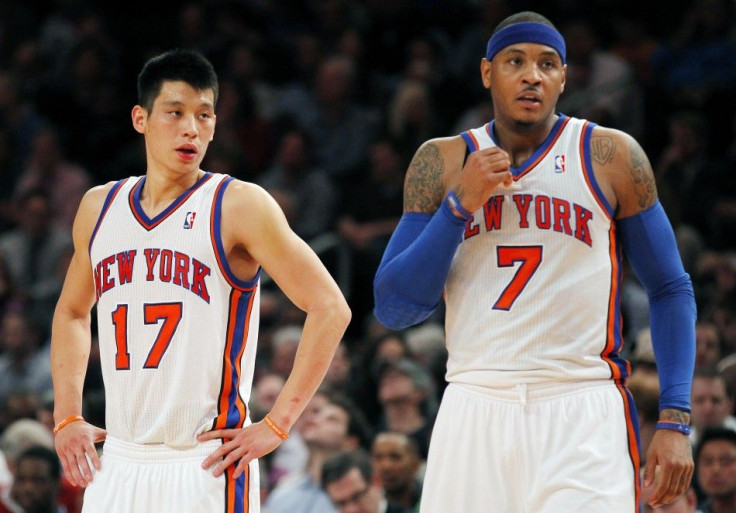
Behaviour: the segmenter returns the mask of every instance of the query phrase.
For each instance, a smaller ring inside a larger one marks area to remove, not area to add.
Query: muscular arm
[[[486,148],[471,154],[461,170],[466,145],[461,137],[429,140],[417,152],[410,165],[405,182],[404,213],[386,249],[374,281],[375,314],[382,323],[393,329],[400,329],[426,319],[438,305],[455,251],[460,243],[466,221],[444,195],[452,188],[464,210],[475,213],[502,182],[509,183],[511,179],[509,155],[497,148]]]
[[[207,432],[199,436],[200,441],[218,438],[225,438],[225,443],[204,460],[202,465],[205,469],[215,465],[215,476],[222,475],[227,467],[236,463],[235,478],[242,474],[250,461],[271,452],[283,441],[276,433],[286,434],[302,412],[322,381],[350,319],[350,310],[339,288],[317,256],[289,227],[284,215],[273,198],[257,185],[234,181],[228,187],[223,199],[223,239],[231,269],[242,279],[251,279],[260,265],[265,270],[293,303],[307,314],[293,369],[268,416],[278,428],[273,429],[264,421],[239,429],[226,429]]]
[[[53,317],[51,347],[51,367],[54,389],[54,419],[57,424],[62,420],[82,413],[82,393],[91,344],[90,321],[90,311],[96,299],[88,250],[91,233],[111,184],[107,186],[95,188],[89,191],[82,200],[73,226],[74,252]],[[56,445],[64,471],[75,485],[85,486],[91,479],[91,474],[85,460],[81,466],[77,463],[86,452],[99,469],[93,444],[104,436],[104,431],[82,423],[72,423],[59,432],[56,438]]]
[[[224,217],[227,221],[226,236],[234,243],[234,254],[241,247],[246,255],[263,268],[293,303],[307,314],[293,369],[269,416],[285,430],[289,430],[322,381],[350,319],[350,310],[337,285],[315,253],[289,227],[284,215],[271,196],[258,186],[234,181],[228,188],[223,201]]]
[[[438,143],[430,140],[418,150],[409,167],[405,181],[404,200],[404,213],[387,246],[374,281],[375,313],[380,322],[391,328],[398,329],[423,321],[432,313],[439,302],[453,256],[460,242],[465,221],[454,215],[447,204],[443,202],[445,191],[443,180],[445,173],[445,159]]]
[[[596,128],[591,141],[595,172],[604,193],[616,211],[616,228],[623,246],[635,272],[646,289],[649,298],[652,340],[660,381],[660,421],[684,423],[689,423],[690,393],[695,352],[694,328],[696,313],[692,284],[682,265],[672,228],[658,199],[652,169],[642,149],[631,137],[616,131]],[[688,438],[680,433],[660,428],[653,438],[648,451],[643,485],[655,487],[650,499],[651,506],[669,503],[686,490],[692,476],[693,462]],[[655,467],[661,467],[661,472],[655,474]]]

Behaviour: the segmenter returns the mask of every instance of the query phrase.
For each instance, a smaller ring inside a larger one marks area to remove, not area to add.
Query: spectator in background
[[[272,335],[271,344],[271,362],[270,367],[272,371],[286,378],[288,377],[293,367],[300,339],[303,331],[300,325],[284,325],[276,329]]]
[[[381,432],[375,438],[371,450],[372,467],[380,484],[384,491],[387,502],[411,511],[418,511],[421,496],[422,482],[419,475],[420,468],[423,462],[416,441],[405,433]]]
[[[23,509],[24,513],[67,513],[66,508],[62,508],[59,499],[61,476],[61,465],[55,451],[44,446],[32,446],[18,455],[15,461],[14,481],[11,490],[11,498]]]
[[[11,279],[19,293],[29,301],[29,308],[36,321],[50,324],[54,304],[59,294],[61,283],[59,278],[58,267],[68,260],[72,249],[70,231],[53,226],[50,198],[47,193],[40,189],[31,189],[22,194],[18,201],[18,227],[0,236],[0,257],[7,263]]]
[[[373,480],[373,471],[369,457],[362,449],[337,453],[326,461],[322,471],[322,481],[324,488],[334,505],[340,513],[406,513],[410,511],[398,505],[387,503],[382,491]]]
[[[312,154],[315,148],[307,132],[299,129],[290,129],[281,138],[274,163],[257,181],[275,198],[283,210],[293,230],[304,239],[308,240],[331,229],[335,217],[338,198],[336,189],[324,171],[314,165]]]
[[[378,399],[383,411],[383,415],[378,425],[381,431],[392,431],[406,434],[414,439],[424,460],[427,456],[436,407],[434,391],[434,384],[430,375],[416,363],[409,359],[402,359],[395,362],[388,362],[381,371],[378,386]]]
[[[733,408],[733,399],[728,392],[725,379],[713,368],[695,368],[692,386],[692,410],[691,421],[692,427],[690,439],[694,447],[699,443],[699,437],[705,429],[722,427],[736,431],[736,417],[732,416]]]
[[[696,367],[715,367],[721,359],[721,344],[720,335],[717,328],[712,322],[706,321],[700,321],[696,323]]]
[[[0,354],[0,404],[4,404],[12,393],[17,391],[33,393],[37,398],[51,392],[52,386],[49,356],[47,352],[41,349],[41,340],[39,331],[22,311],[9,311],[2,318],[0,322],[0,347],[4,350]]]
[[[698,446],[696,456],[696,473],[698,482],[705,497],[701,504],[702,513],[731,513],[736,511],[736,432],[723,428],[714,428],[705,431]]]
[[[91,186],[91,181],[87,171],[78,165],[67,160],[64,156],[58,132],[50,126],[44,126],[34,137],[28,163],[19,178],[16,190],[16,197],[20,198],[35,190],[43,190],[49,199],[49,213],[54,225],[65,231],[70,231],[81,199],[84,194]]]
[[[641,500],[642,507],[639,513],[703,513],[697,507],[697,497],[694,489],[691,486],[685,493],[669,504],[652,508],[648,502],[651,496],[652,492],[651,488],[646,488],[642,489]]]
[[[333,56],[322,61],[318,68],[311,91],[303,90],[293,91],[278,98],[276,116],[288,116],[295,120],[299,126],[309,133],[313,142],[316,164],[321,168],[334,180],[342,182],[353,178],[367,156],[369,143],[373,139],[377,129],[377,116],[359,105],[354,98],[355,62],[346,56]]]
[[[321,486],[321,475],[324,462],[330,456],[339,451],[357,448],[369,444],[368,427],[360,412],[348,398],[332,391],[328,396],[328,400],[301,430],[302,437],[309,451],[308,461],[304,472],[280,483],[271,493],[266,502],[266,507],[269,513],[330,513],[336,511]]]

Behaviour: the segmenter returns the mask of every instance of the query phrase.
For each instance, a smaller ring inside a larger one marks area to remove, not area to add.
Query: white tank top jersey
[[[177,448],[194,447],[197,434],[212,429],[241,427],[249,422],[247,407],[253,374],[258,332],[260,270],[251,281],[242,281],[233,274],[226,259],[220,234],[222,197],[232,178],[225,175],[207,173],[163,211],[151,220],[140,206],[140,196],[146,177],[132,177],[117,182],[109,192],[91,238],[89,248],[96,290],[99,343],[106,398],[106,428],[111,436],[124,441],[139,444],[163,444]]]
[[[561,114],[547,139],[520,167],[512,168],[513,182],[510,187],[501,186],[466,224],[463,239],[454,257],[445,289],[447,342],[449,354],[447,378],[449,382],[489,387],[508,387],[528,383],[625,378],[630,373],[629,363],[619,357],[622,345],[619,285],[621,274],[621,254],[616,238],[613,210],[601,192],[592,171],[590,141],[594,124]],[[462,134],[471,152],[496,145],[492,123]]]

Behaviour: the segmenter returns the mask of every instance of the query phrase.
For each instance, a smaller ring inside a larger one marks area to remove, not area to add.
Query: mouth
[[[182,158],[186,160],[191,160],[195,158],[198,153],[198,150],[195,145],[191,144],[186,144],[178,147],[176,149],[177,154]]]
[[[521,105],[527,108],[535,107],[541,104],[541,98],[538,94],[531,92],[525,92],[518,96],[516,99]]]

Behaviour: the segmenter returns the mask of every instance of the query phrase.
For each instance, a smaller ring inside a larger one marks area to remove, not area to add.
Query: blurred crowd
[[[53,449],[53,404],[49,357],[50,320],[71,253],[71,227],[78,202],[88,187],[146,172],[142,140],[131,127],[129,111],[136,102],[136,75],[145,59],[176,46],[200,49],[214,64],[220,79],[216,134],[202,168],[260,184],[278,200],[294,230],[315,249],[338,281],[353,310],[353,321],[321,389],[293,430],[289,440],[261,462],[261,491],[267,513],[353,511],[417,511],[423,468],[436,407],[444,389],[444,346],[441,309],[422,325],[399,333],[385,329],[372,317],[372,279],[390,234],[401,216],[403,177],[412,155],[423,141],[483,125],[493,117],[489,95],[480,82],[479,63],[493,27],[510,13],[530,9],[549,17],[567,39],[568,81],[558,110],[630,133],[643,145],[654,168],[660,198],[675,228],[681,255],[694,284],[699,313],[692,416],[696,477],[679,511],[736,512],[736,178],[736,3],[728,0],[591,0],[583,3],[566,0],[258,0],[151,2],[142,8],[80,0],[0,1],[0,511],[75,513],[81,508],[81,492],[66,485]],[[303,313],[291,305],[266,276],[263,282],[261,333],[250,415],[257,421],[269,410],[293,364]],[[626,356],[632,363],[631,389],[639,409],[643,461],[657,416],[658,380],[650,341],[647,296],[636,277],[626,269],[622,291]],[[84,416],[104,427],[104,396],[95,341],[85,385]]]

